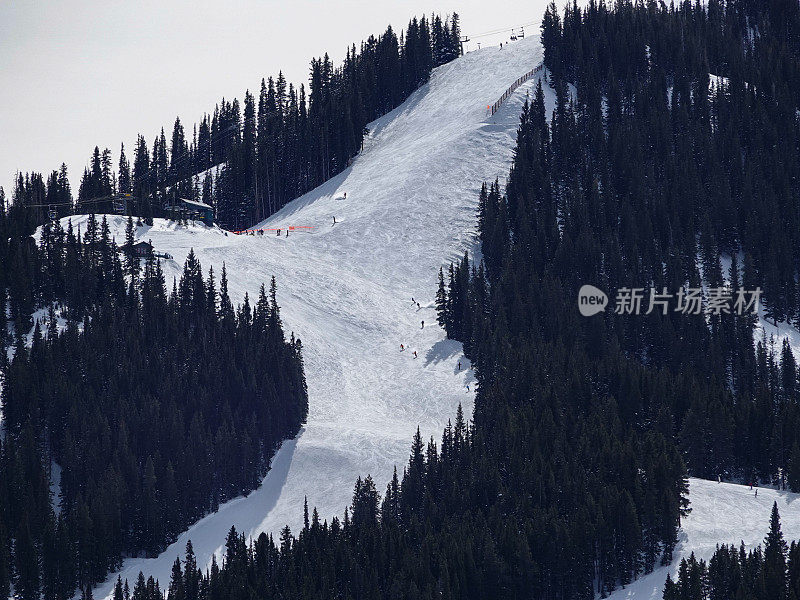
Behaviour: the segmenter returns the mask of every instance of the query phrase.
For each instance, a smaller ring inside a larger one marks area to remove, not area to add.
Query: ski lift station
[[[206,225],[211,226],[213,225],[213,208],[205,203],[181,198],[180,201],[180,208],[187,218],[203,221]]]

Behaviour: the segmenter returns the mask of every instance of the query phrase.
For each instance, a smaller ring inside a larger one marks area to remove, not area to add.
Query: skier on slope
[[[401,352],[405,350],[403,349],[405,349],[403,344],[401,342],[400,346],[400,350]]]
[[[333,225],[337,224],[336,223],[336,219],[334,215],[333,217]]]
[[[415,351],[413,353],[414,355],[415,360],[417,357],[417,352]]]
[[[421,329],[424,329],[424,320],[422,320],[421,323]]]

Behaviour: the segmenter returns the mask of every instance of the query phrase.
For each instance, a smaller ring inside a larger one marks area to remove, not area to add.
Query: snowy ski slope
[[[201,566],[219,552],[230,525],[254,537],[262,531],[274,533],[288,523],[295,532],[302,521],[303,497],[327,519],[340,514],[349,502],[355,477],[371,474],[382,492],[395,465],[401,470],[407,459],[411,437],[419,425],[424,438],[438,436],[460,401],[471,412],[473,397],[470,372],[457,370],[458,360],[468,366],[459,344],[447,340],[436,324],[432,303],[438,267],[475,247],[475,215],[479,182],[507,175],[521,103],[538,79],[524,83],[493,118],[486,115],[486,105],[494,102],[512,81],[541,61],[539,43],[530,39],[503,47],[479,50],[436,70],[430,82],[396,110],[373,123],[364,150],[347,171],[284,208],[260,227],[313,226],[313,230],[282,236],[237,236],[200,225],[181,227],[163,220],[137,230],[137,238],[154,241],[155,249],[175,256],[163,264],[168,277],[177,276],[190,248],[194,248],[206,270],[213,264],[218,278],[223,262],[227,265],[231,292],[237,302],[275,274],[285,327],[303,339],[310,401],[308,423],[297,439],[284,442],[261,486],[249,496],[232,500],[190,528],[157,559],[127,558],[119,575],[132,582],[140,570],[167,585],[172,564],[190,538]],[[749,487],[690,479],[691,514],[683,521],[674,562],[611,594],[613,599],[660,599],[667,572],[674,573],[681,558],[692,553],[708,560],[717,544],[745,542],[750,548],[764,540],[772,502],[778,501],[786,539],[800,539],[800,495],[760,488],[757,498]],[[109,217],[113,235],[121,242],[125,225],[121,217]],[[110,596],[116,573],[94,593],[99,598]],[[555,100],[546,86],[548,115]],[[73,224],[84,228],[85,217],[73,217]],[[795,344],[796,329],[785,333]],[[422,306],[411,306],[412,295]]]
[[[382,493],[396,465],[401,472],[407,460],[412,436],[419,425],[424,438],[438,436],[461,402],[470,415],[473,399],[471,371],[457,369],[458,361],[467,366],[460,344],[447,340],[435,321],[433,303],[439,267],[475,247],[477,197],[481,182],[505,177],[510,166],[521,105],[537,79],[523,84],[492,118],[485,111],[513,81],[542,61],[538,39],[529,38],[509,45],[478,50],[435,70],[430,81],[394,111],[373,123],[363,151],[345,172],[288,205],[261,226],[266,227],[309,226],[313,229],[284,236],[238,236],[202,226],[178,227],[160,219],[151,227],[138,228],[137,238],[152,240],[156,250],[175,257],[164,265],[168,276],[177,275],[190,248],[194,248],[206,271],[212,264],[218,277],[224,261],[235,303],[275,275],[285,328],[302,338],[310,405],[307,424],[297,439],[284,442],[261,486],[247,497],[236,498],[194,525],[156,559],[127,558],[119,575],[133,583],[140,570],[167,585],[172,564],[191,538],[199,565],[205,565],[220,550],[230,526],[255,538],[262,531],[277,533],[287,522],[295,532],[302,522],[303,497],[327,519],[343,514],[357,477],[371,474]],[[110,216],[112,231],[118,242],[124,238],[124,219]],[[99,599],[110,595],[116,573],[94,593]],[[552,111],[554,97],[548,95],[548,111]]]
[[[715,482],[692,478],[690,482],[690,497],[692,512],[683,521],[673,562],[670,566],[658,568],[652,573],[609,595],[610,600],[634,599],[639,600],[661,600],[667,573],[675,577],[681,558],[688,557],[693,551],[697,558],[708,560],[712,555],[717,545],[734,543],[738,546],[743,541],[749,550],[762,543],[768,531],[770,513],[774,502],[778,503],[784,536],[788,540],[800,540],[800,495],[759,487],[757,496],[748,486]]]

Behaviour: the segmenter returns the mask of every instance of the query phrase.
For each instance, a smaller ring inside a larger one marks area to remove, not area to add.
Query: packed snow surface
[[[460,402],[471,415],[474,388],[471,371],[458,343],[447,340],[437,324],[433,304],[439,268],[475,247],[477,201],[480,184],[508,174],[522,103],[537,79],[522,85],[493,117],[485,111],[519,77],[542,60],[538,40],[530,38],[510,44],[476,51],[435,70],[430,81],[395,110],[370,125],[363,151],[346,171],[290,204],[258,227],[282,229],[282,235],[239,236],[200,225],[180,226],[157,219],[152,227],[138,227],[137,239],[152,240],[155,250],[175,257],[163,263],[168,278],[176,277],[191,247],[207,270],[212,264],[217,278],[225,262],[232,299],[237,303],[275,275],[285,329],[302,338],[310,407],[307,423],[297,438],[283,443],[260,487],[247,497],[236,498],[194,525],[156,559],[127,558],[119,575],[133,583],[140,570],[167,585],[172,564],[190,539],[200,565],[206,565],[221,548],[231,526],[253,538],[261,532],[275,533],[288,523],[295,533],[302,522],[304,496],[325,520],[344,513],[357,477],[371,474],[382,492],[396,467],[401,473],[418,425],[424,438],[438,437]],[[108,217],[117,243],[124,241],[124,218]],[[109,596],[116,573],[94,593],[99,598]],[[85,217],[74,217],[73,224],[85,230]],[[304,226],[310,229],[285,233],[287,226]],[[552,111],[554,99],[548,91],[548,111]]]
[[[766,488],[752,489],[748,486],[692,478],[690,482],[691,513],[683,520],[672,564],[666,567],[662,567],[609,595],[612,600],[634,599],[639,600],[662,599],[664,585],[668,572],[674,578],[682,558],[687,558],[693,552],[698,559],[710,559],[718,544],[734,544],[738,546],[743,541],[749,550],[762,544],[768,530],[771,510],[774,502],[778,504],[784,537],[788,540],[800,540],[800,495]]]
[[[285,328],[303,339],[310,408],[307,423],[298,437],[283,444],[261,486],[247,497],[236,498],[194,525],[156,559],[127,558],[119,575],[133,582],[140,570],[167,585],[172,564],[190,539],[202,566],[221,552],[225,535],[232,525],[252,538],[262,532],[275,533],[287,523],[296,532],[302,522],[303,497],[327,520],[344,512],[357,477],[371,474],[382,492],[396,465],[400,471],[407,460],[411,438],[418,425],[424,438],[438,436],[460,402],[471,413],[474,381],[460,344],[447,340],[435,321],[433,302],[438,268],[475,247],[477,196],[480,183],[508,174],[521,105],[539,76],[522,85],[492,118],[485,111],[516,78],[540,62],[538,42],[532,39],[474,52],[434,71],[431,81],[396,110],[371,124],[363,151],[346,171],[294,202],[256,228],[273,229],[262,235],[238,236],[198,224],[183,226],[157,219],[152,227],[138,227],[137,239],[152,241],[156,250],[175,257],[162,263],[168,278],[178,277],[186,255],[193,247],[206,270],[213,265],[217,278],[225,262],[232,296],[237,303],[275,275]],[[661,599],[664,581],[690,553],[708,560],[717,544],[743,542],[751,548],[764,541],[772,503],[778,501],[786,539],[800,539],[799,495],[762,488],[757,495],[747,486],[690,479],[691,514],[683,520],[674,562],[611,594],[611,598]],[[795,328],[771,327],[762,317],[760,325],[777,338],[789,337],[794,350],[800,346]],[[109,216],[111,231],[119,243],[124,239],[125,220]],[[111,595],[115,573],[94,594],[101,598]],[[554,96],[545,85],[548,115],[553,110]],[[85,217],[73,217],[73,225],[85,229]],[[288,226],[311,227],[305,230],[285,231]]]

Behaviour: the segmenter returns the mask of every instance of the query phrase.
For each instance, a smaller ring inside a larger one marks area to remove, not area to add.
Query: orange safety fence
[[[265,232],[269,232],[286,231],[310,230],[314,228],[313,226],[286,226],[288,227],[272,228],[266,228],[248,229],[236,231],[231,232],[237,235],[253,235]]]
[[[518,78],[503,94],[493,105],[487,105],[487,111],[490,111],[493,116],[503,103],[518,87],[527,81],[537,73],[543,69],[543,64],[540,63],[539,65],[530,71]]]

